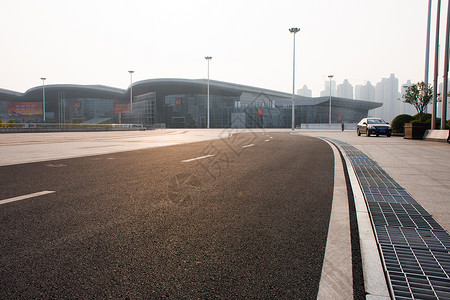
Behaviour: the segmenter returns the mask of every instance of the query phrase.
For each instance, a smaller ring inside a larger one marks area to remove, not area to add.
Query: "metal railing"
[[[0,132],[40,132],[63,131],[94,131],[135,130],[145,130],[146,128],[141,124],[89,124],[67,123],[0,123]]]

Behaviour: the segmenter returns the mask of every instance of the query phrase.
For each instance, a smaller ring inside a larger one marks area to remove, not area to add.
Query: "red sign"
[[[79,101],[75,101],[74,104],[74,109],[78,111],[79,110],[81,109],[81,102]]]
[[[257,109],[257,116],[263,116],[263,109]]]
[[[123,113],[129,110],[130,103],[120,103],[116,100],[115,102],[114,100],[114,114],[116,115],[122,113]]]
[[[8,116],[11,117],[33,117],[42,116],[42,103],[40,102],[9,102],[8,105]]]
[[[175,106],[181,106],[182,104],[182,98],[175,98]]]

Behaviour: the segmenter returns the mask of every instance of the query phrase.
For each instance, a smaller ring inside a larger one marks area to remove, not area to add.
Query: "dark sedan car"
[[[369,136],[373,134],[377,136],[381,135],[385,135],[388,137],[390,137],[392,133],[392,129],[387,122],[386,123],[383,119],[377,118],[363,118],[357,125],[357,135],[360,136],[361,134],[365,134]]]

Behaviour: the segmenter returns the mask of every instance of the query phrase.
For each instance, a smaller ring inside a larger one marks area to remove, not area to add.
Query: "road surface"
[[[286,133],[245,133],[218,140],[94,156],[6,166],[0,167],[0,200],[11,200],[0,205],[0,287],[0,298],[238,298],[316,298],[321,273],[329,222],[333,189],[334,159],[330,146],[318,139]],[[44,191],[48,193],[28,198],[16,198]]]

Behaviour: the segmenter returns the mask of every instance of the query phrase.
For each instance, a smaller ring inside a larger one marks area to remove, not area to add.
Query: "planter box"
[[[423,137],[426,131],[430,127],[426,124],[420,123],[405,123],[404,132],[404,138],[407,139],[423,139]]]

